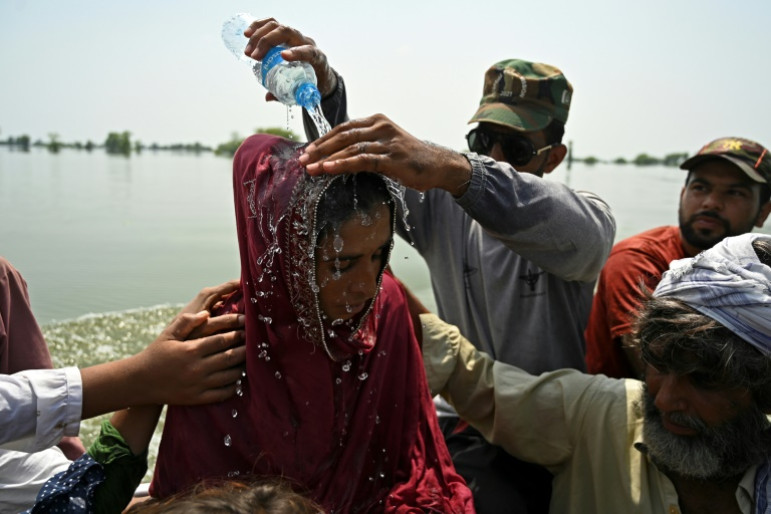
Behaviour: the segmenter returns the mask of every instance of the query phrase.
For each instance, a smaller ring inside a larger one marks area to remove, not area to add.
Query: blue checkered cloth
[[[747,233],[739,236],[726,238],[711,248],[700,253],[696,257],[671,261],[669,270],[664,273],[661,281],[653,293],[655,297],[674,297],[719,322],[767,356],[771,356],[771,267],[760,262],[752,246],[752,242],[759,239],[771,242],[771,235]]]

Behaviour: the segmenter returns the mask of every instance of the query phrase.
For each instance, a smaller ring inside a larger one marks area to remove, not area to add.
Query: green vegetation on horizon
[[[28,135],[23,135],[16,137],[9,137],[5,140],[0,140],[0,146],[5,146],[22,151],[29,151],[30,147],[45,147],[52,153],[57,153],[63,148],[91,151],[97,148],[104,148],[107,153],[129,157],[133,153],[139,154],[146,149],[153,151],[170,151],[200,153],[205,152],[212,152],[216,155],[231,158],[245,138],[236,133],[232,134],[230,140],[219,144],[214,148],[198,143],[181,143],[166,145],[161,145],[154,143],[147,145],[138,140],[132,143],[130,131],[123,132],[110,132],[102,145],[97,145],[90,140],[85,143],[67,143],[60,141],[58,133],[50,133],[48,143],[38,140],[33,143]],[[582,162],[587,165],[605,164],[647,166],[659,165],[677,167],[689,156],[686,152],[669,153],[663,157],[655,157],[643,152],[631,160],[621,157],[611,160],[603,160],[595,156],[579,157],[571,156],[568,161],[577,162]],[[275,135],[294,141],[299,141],[300,137],[291,130],[278,127],[255,128],[255,133],[262,133]]]
[[[85,143],[77,142],[66,143],[61,141],[57,133],[49,133],[49,142],[38,140],[31,142],[30,136],[25,134],[17,137],[10,136],[4,140],[0,140],[0,146],[6,146],[12,149],[27,152],[33,147],[45,147],[52,153],[58,153],[63,148],[69,148],[77,150],[85,150],[90,152],[97,148],[102,148],[109,154],[129,157],[133,153],[139,154],[146,149],[153,151],[170,151],[200,153],[209,152],[226,157],[232,157],[245,138],[233,133],[230,140],[213,148],[197,142],[193,143],[181,143],[166,145],[161,145],[154,143],[147,145],[138,140],[132,143],[130,131],[122,132],[110,132],[102,145],[98,145],[89,140]],[[291,130],[276,127],[256,128],[254,133],[262,133],[280,136],[293,141],[299,141],[299,136]]]

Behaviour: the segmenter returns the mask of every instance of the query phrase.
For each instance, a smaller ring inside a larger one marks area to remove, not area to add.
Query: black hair
[[[323,514],[322,508],[306,496],[294,491],[290,483],[281,479],[266,479],[254,482],[224,481],[220,483],[214,482],[202,482],[190,490],[179,493],[163,500],[152,499],[134,505],[125,512],[133,514],[201,514],[215,512],[225,514]]]
[[[374,173],[364,172],[353,175],[347,175],[336,178],[325,191],[317,206],[317,244],[327,235],[335,231],[357,211],[366,214],[370,213],[379,205],[387,205],[393,216],[394,204],[385,181],[382,176]]]

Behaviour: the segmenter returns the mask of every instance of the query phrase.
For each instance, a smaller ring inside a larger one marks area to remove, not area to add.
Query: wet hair
[[[549,125],[543,130],[545,138],[546,144],[561,144],[564,135],[565,129],[564,123],[558,120],[553,119]]]
[[[327,235],[336,231],[357,212],[369,214],[380,205],[387,205],[392,214],[394,209],[394,203],[383,178],[378,174],[363,172],[353,175],[342,176],[331,182],[319,202],[317,209],[317,244]]]
[[[153,499],[135,504],[125,512],[129,514],[202,514],[209,513],[232,514],[324,514],[323,509],[307,497],[293,490],[287,481],[275,479],[249,483],[237,481],[228,481],[212,485],[211,483],[198,485],[191,491],[183,492],[161,500]]]
[[[697,311],[680,300],[669,297],[654,297],[646,290],[645,300],[633,325],[633,341],[640,349],[643,361],[661,371],[669,371],[682,375],[689,375],[696,384],[705,387],[748,389],[759,407],[763,412],[771,410],[771,359],[714,319]],[[761,262],[771,266],[771,243],[755,240],[752,245]]]

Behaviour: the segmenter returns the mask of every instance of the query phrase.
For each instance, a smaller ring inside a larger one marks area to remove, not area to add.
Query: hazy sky
[[[227,140],[234,131],[246,136],[257,127],[281,126],[301,132],[298,111],[291,120],[283,106],[264,103],[264,91],[247,69],[226,51],[220,39],[221,24],[230,14],[246,11],[258,17],[272,16],[314,38],[345,78],[349,91],[349,113],[355,118],[382,111],[416,136],[458,149],[465,147],[466,124],[480,99],[484,71],[497,60],[516,57],[549,63],[561,68],[575,88],[566,136],[578,156],[633,157],[643,151],[658,155],[679,151],[694,152],[704,143],[719,136],[740,135],[771,145],[771,67],[768,63],[771,38],[771,1],[680,0],[635,2],[602,0],[558,1],[352,0],[348,1],[240,2],[225,0],[167,0],[122,2],[79,0],[0,0],[0,138],[28,134],[35,140],[56,132],[62,141],[103,141],[108,132],[128,130],[143,143],[200,142],[213,145]]]

